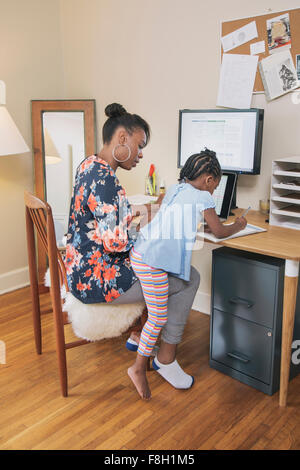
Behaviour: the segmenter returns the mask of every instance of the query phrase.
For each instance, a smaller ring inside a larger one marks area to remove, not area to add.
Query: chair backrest
[[[51,286],[54,292],[57,292],[60,297],[60,288],[64,285],[67,292],[68,288],[65,265],[60,252],[57,247],[53,217],[51,208],[49,204],[43,201],[27,191],[25,191],[24,196],[26,211],[26,225],[28,245],[28,254],[31,259],[36,259],[34,239],[34,227],[35,227],[37,235],[48,257],[49,266],[50,270]]]

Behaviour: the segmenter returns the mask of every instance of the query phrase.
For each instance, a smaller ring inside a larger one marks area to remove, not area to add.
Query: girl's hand
[[[243,217],[237,217],[233,224],[222,224],[220,220],[215,211],[216,210],[212,208],[204,210],[204,218],[209,228],[214,235],[218,238],[225,238],[234,234],[245,228],[247,224],[247,220]]]
[[[245,228],[247,224],[247,221],[245,217],[238,217],[235,219],[235,223],[239,231]]]

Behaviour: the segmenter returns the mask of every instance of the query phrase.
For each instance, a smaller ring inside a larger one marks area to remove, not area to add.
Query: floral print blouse
[[[77,169],[70,209],[65,262],[67,274],[68,286],[73,295],[84,303],[110,302],[129,289],[137,279],[130,265],[129,252],[134,243],[135,237],[130,231],[130,224],[132,220],[132,211],[124,190],[110,165],[105,161],[93,155],[84,160]]]

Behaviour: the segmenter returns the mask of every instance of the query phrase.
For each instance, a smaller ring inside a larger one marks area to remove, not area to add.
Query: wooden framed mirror
[[[58,246],[62,243],[62,239],[67,230],[70,202],[76,168],[85,157],[96,153],[96,123],[95,100],[31,100],[31,106],[34,164],[35,196],[48,202],[52,208]],[[39,242],[37,246],[38,254],[38,275],[40,290],[44,284],[44,277],[47,267],[47,259]]]

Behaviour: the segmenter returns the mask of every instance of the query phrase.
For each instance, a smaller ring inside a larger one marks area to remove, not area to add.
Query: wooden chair
[[[62,309],[63,301],[61,295],[61,288],[63,285],[68,293],[68,287],[65,266],[60,252],[57,246],[52,211],[50,205],[25,190],[24,196],[26,212],[26,221],[27,243],[29,268],[33,314],[33,320],[35,341],[37,354],[42,354],[41,316],[40,312],[39,297],[34,227],[48,258],[50,273],[51,285],[50,289],[56,336],[56,344],[62,394],[65,398],[68,394],[66,350],[75,347],[90,343],[86,340],[80,340],[69,343],[65,343],[64,325],[68,323],[67,315]],[[127,333],[134,331],[140,331],[147,319],[147,310],[144,308],[141,318],[129,329]]]

